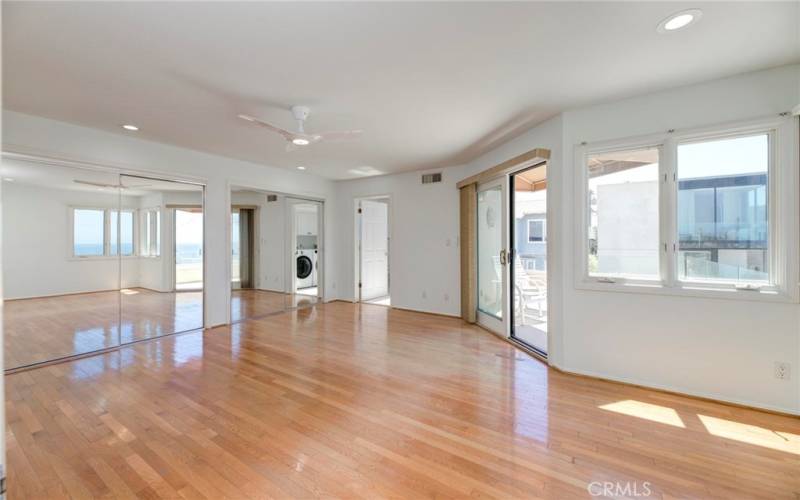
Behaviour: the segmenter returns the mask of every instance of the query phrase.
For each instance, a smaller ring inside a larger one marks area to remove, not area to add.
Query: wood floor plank
[[[559,373],[480,329],[457,320],[369,305],[330,303],[247,320],[231,326],[150,341],[102,355],[6,376],[9,498],[443,498],[587,498],[589,486],[599,481],[648,487],[652,498],[796,498],[800,493],[800,419]],[[242,302],[239,310],[252,312],[275,304]]]

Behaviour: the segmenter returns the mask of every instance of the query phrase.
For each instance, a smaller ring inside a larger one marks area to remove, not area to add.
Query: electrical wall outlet
[[[775,362],[775,378],[782,380],[789,380],[791,377],[791,367],[790,363],[784,362]]]

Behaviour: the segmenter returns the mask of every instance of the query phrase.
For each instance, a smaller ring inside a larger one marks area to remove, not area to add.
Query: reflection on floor
[[[297,290],[297,294],[313,296],[316,297],[318,294],[318,287],[314,286],[315,287],[311,287],[301,288]]]
[[[288,309],[306,307],[316,304],[318,300],[316,296],[294,295],[271,291],[252,289],[234,289],[231,296],[231,321],[239,321],[249,318],[255,318],[284,311]]]
[[[285,293],[261,290],[247,289],[234,289],[231,293],[231,321],[239,321],[243,319],[258,317],[283,311],[288,308],[288,301],[290,296]]]
[[[4,355],[5,368],[9,369],[72,355],[81,354],[118,345],[120,341],[124,343],[181,331],[202,328],[202,292],[163,293],[137,288],[124,290],[5,301],[3,308]]]
[[[607,482],[628,492],[609,496],[644,496],[645,487],[651,498],[788,498],[800,489],[800,419],[565,374],[551,369],[480,328],[455,319],[375,306],[334,302],[205,331],[169,337],[90,358],[6,376],[8,498],[106,497],[217,498],[422,497],[584,498]]]
[[[126,343],[173,333],[203,328],[203,291],[156,292],[151,290],[137,288],[121,290],[121,316],[122,320],[121,335],[121,342]]]
[[[369,304],[382,305],[389,306],[391,305],[389,296],[383,296],[385,297],[380,297],[373,299],[365,301],[364,302]]]

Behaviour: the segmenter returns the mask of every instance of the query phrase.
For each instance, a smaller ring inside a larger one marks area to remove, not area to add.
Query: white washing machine
[[[296,254],[297,263],[296,268],[297,288],[300,289],[313,287],[317,286],[317,259],[318,251],[315,249],[297,249]]]

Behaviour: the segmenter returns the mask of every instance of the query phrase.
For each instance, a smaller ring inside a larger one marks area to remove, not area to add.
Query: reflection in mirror
[[[288,226],[290,230],[289,246],[292,251],[291,272],[291,281],[292,301],[295,308],[316,303],[320,296],[321,270],[321,225],[322,203],[308,200],[289,198]]]
[[[292,234],[295,214],[291,200],[282,194],[266,192],[240,187],[233,187],[231,194],[231,265],[231,318],[233,322],[277,313],[293,308],[313,305],[317,300],[316,296],[299,296],[294,293],[295,280],[290,278],[297,268],[293,262],[296,258],[296,244],[290,245],[297,238]],[[317,276],[316,265],[313,270]]]
[[[93,170],[52,165],[3,157],[2,170],[2,251],[4,310],[3,320],[5,369],[12,369],[113,347],[119,345],[119,283],[122,278],[124,287],[137,277],[128,272],[120,273],[119,254],[131,256],[133,231],[132,220],[137,201],[135,197],[120,192],[118,174]]]
[[[120,213],[124,216],[128,210],[133,224],[132,238],[127,235],[120,240],[122,273],[135,278],[128,281],[120,292],[121,304],[121,340],[123,344],[203,327],[203,187],[199,185],[122,175],[120,181],[123,196],[135,201],[122,207]],[[123,230],[129,226],[121,215],[119,225]],[[133,244],[126,245],[127,237]]]
[[[231,246],[232,258],[231,281],[231,320],[235,321],[282,312],[287,306],[287,297],[284,291],[284,272],[282,263],[284,259],[284,197],[242,188],[233,188],[231,195]]]

